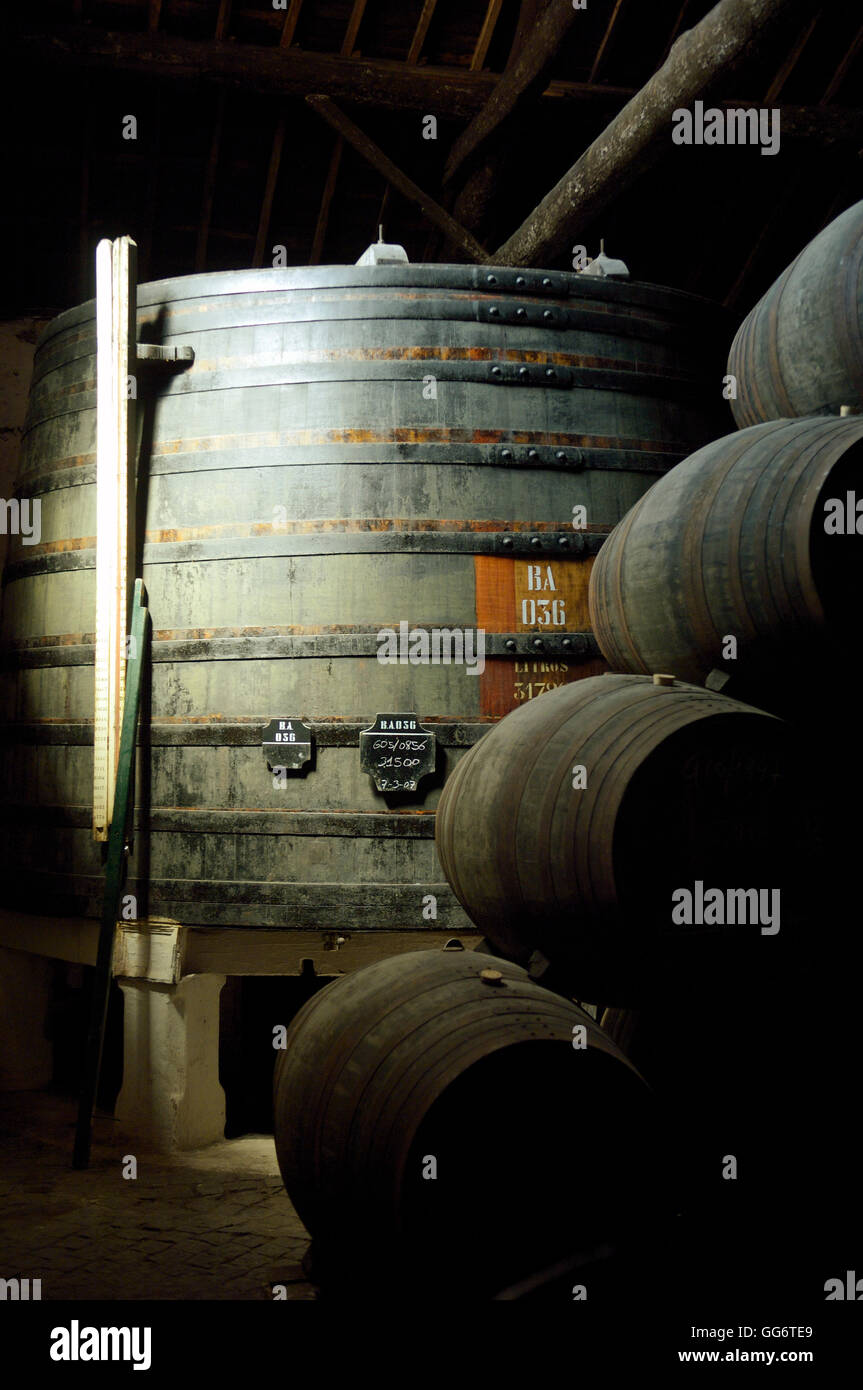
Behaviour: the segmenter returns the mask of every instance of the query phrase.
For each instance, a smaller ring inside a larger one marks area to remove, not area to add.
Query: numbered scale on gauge
[[[415,713],[377,714],[374,724],[369,729],[359,732],[360,768],[372,777],[378,791],[385,792],[415,791],[420,779],[434,771],[436,760],[436,738],[433,732],[423,729]]]

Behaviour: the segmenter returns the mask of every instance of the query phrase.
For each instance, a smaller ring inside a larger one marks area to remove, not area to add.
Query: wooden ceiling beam
[[[691,0],[683,0],[677,15],[663,55],[662,62],[664,63],[668,56],[673,45],[676,40],[688,11],[690,6]]]
[[[49,35],[9,35],[6,54],[21,72],[35,67],[42,78],[55,67],[72,71],[111,69],[132,72],[155,79],[174,79],[200,83],[202,75],[217,88],[240,87],[247,92],[303,98],[311,89],[361,105],[425,113],[432,109],[446,119],[470,118],[482,110],[500,82],[493,73],[425,66],[411,67],[402,62],[346,58],[277,47],[186,40],[160,34],[122,33],[108,34],[81,25]],[[854,143],[861,135],[860,109],[830,106],[797,107],[781,105],[783,138]],[[584,103],[615,108],[639,95],[632,88],[552,81],[541,98],[542,107],[568,120],[571,106]],[[761,103],[741,98],[715,102],[726,107],[754,106]]]
[[[232,4],[232,0],[220,0],[219,8],[214,36],[215,41],[225,41],[228,37],[231,16]]]
[[[481,29],[471,57],[470,66],[470,71],[478,71],[482,70],[493,35],[502,10],[503,0],[489,0]]]
[[[348,57],[352,55],[355,49],[360,28],[366,8],[367,0],[354,0],[350,18],[341,49],[341,54]]]
[[[452,67],[410,66],[403,62],[374,59],[356,59],[287,47],[191,40],[171,35],[100,31],[85,25],[54,29],[51,34],[17,34],[9,36],[6,52],[11,59],[42,74],[56,66],[79,73],[88,69],[113,69],[162,78],[236,86],[260,94],[304,97],[311,90],[357,104],[425,113],[431,110],[448,119],[472,119],[484,106],[500,80],[495,74]],[[547,99],[559,108],[560,100],[615,106],[632,95],[631,88],[554,81],[548,88]]]
[[[863,44],[863,27],[861,27],[843,56],[821,99],[822,106],[831,102],[838,93],[847,75]]]
[[[82,116],[82,128],[78,230],[79,236],[79,294],[82,301],[92,297],[93,271],[93,257],[89,242],[90,225],[89,192],[90,181],[89,132],[90,113],[88,104],[84,104]]]
[[[593,143],[518,228],[497,250],[492,261],[501,264],[528,265],[554,264],[608,204],[673,147],[670,140],[673,112],[707,95],[743,61],[793,21],[797,21],[804,9],[804,0],[720,0],[701,21],[675,42],[666,62]]]
[[[512,115],[518,105],[542,93],[552,63],[578,14],[569,4],[551,3],[540,17],[524,48],[496,85],[486,104],[455,142],[444,170],[444,184],[450,184],[463,169],[474,164],[504,121]]]
[[[399,169],[369,137],[326,96],[316,94],[306,97],[307,103],[349,143],[405,198],[419,207],[426,218],[440,228],[451,242],[473,261],[482,264],[488,257],[488,251],[443,208]]]
[[[269,231],[274,194],[277,183],[285,132],[285,118],[283,113],[277,121],[273,137],[267,175],[259,219],[252,264],[255,269],[263,265],[265,247]]]
[[[139,278],[143,282],[150,278],[153,256],[153,247],[156,229],[156,220],[162,151],[162,109],[161,88],[157,85],[154,95],[149,145],[146,202],[143,233],[140,241],[138,263]]]
[[[437,0],[424,0],[422,8],[406,59],[407,65],[414,65],[418,63],[436,8]]]
[[[319,265],[322,260],[331,207],[334,196],[344,148],[344,138],[339,134],[334,142],[324,186],[309,259],[309,265]]]
[[[203,190],[201,215],[196,246],[194,268],[197,273],[206,270],[207,248],[219,155],[221,143],[225,103],[225,90],[220,88],[217,94],[215,118],[212,130]]]
[[[496,197],[507,184],[506,166],[510,156],[507,133],[513,129],[514,121],[512,111],[490,135],[477,160],[468,165],[467,176],[456,196],[454,182],[446,185],[445,202],[460,223],[480,238],[494,205]],[[517,63],[550,0],[521,0],[519,15],[502,82]],[[524,117],[530,104],[530,98],[526,98],[513,109]],[[531,88],[534,101],[540,100],[542,83],[538,80]]]
[[[315,228],[309,259],[310,266],[320,264],[322,260],[331,207],[335,194],[344,148],[344,138],[342,134],[337,134],[332,150]],[[350,57],[353,53],[366,5],[366,0],[355,0],[345,35],[341,47],[341,56]]]
[[[624,0],[616,0],[613,9],[591,69],[588,81],[593,84],[597,79],[599,71],[608,49],[617,20]]]
[[[283,49],[289,48],[293,42],[302,7],[303,0],[290,0],[278,46]]]
[[[820,17],[820,11],[816,11],[808,24],[799,36],[767,89],[763,101],[765,106],[772,106],[776,103],[783,88],[801,55]]]

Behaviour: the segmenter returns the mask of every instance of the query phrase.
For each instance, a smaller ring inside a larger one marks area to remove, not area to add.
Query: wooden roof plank
[[[437,0],[424,0],[422,9],[405,62],[409,65],[415,65],[419,60],[436,8]]]
[[[518,104],[529,97],[539,84],[544,84],[552,63],[578,12],[569,7],[552,4],[542,14],[522,52],[500,80],[485,105],[454,144],[444,171],[444,184],[451,183],[467,162],[474,162],[505,118],[511,115]]]
[[[843,56],[832,78],[821,99],[821,106],[830,103],[840,90],[849,70],[857,56],[863,43],[863,27],[861,27]]]
[[[338,135],[334,143],[323,191],[309,259],[309,265],[319,265],[322,259],[331,206],[335,192],[344,146],[343,136]]]
[[[770,84],[763,99],[766,106],[772,106],[777,100],[787,80],[797,63],[820,17],[820,11],[816,11],[809,23],[801,33]]]
[[[668,56],[673,45],[677,38],[689,8],[691,0],[683,0],[678,12],[668,40],[662,61],[664,63]]]
[[[274,132],[265,187],[259,217],[258,227],[252,264],[255,269],[263,266],[264,252],[269,230],[274,194],[277,183],[285,132],[285,117],[283,113],[278,118]]]
[[[614,7],[590,71],[589,83],[595,82],[609,46],[616,23],[624,0],[615,0]]]
[[[486,12],[476,44],[474,48],[470,63],[470,71],[478,71],[483,68],[491,41],[502,10],[503,0],[489,0]]]
[[[293,42],[302,7],[303,0],[290,0],[279,42],[279,48],[288,48]]]
[[[346,33],[342,44],[341,51],[342,56],[350,57],[354,51],[368,0],[354,0],[354,1]]]
[[[219,8],[214,36],[216,41],[225,41],[227,38],[230,24],[232,7],[232,0],[220,0]]]
[[[196,272],[204,271],[206,267],[207,248],[215,187],[216,176],[221,143],[226,94],[225,89],[220,88],[217,94],[215,116],[208,155],[202,198],[201,215],[196,245],[194,268]]]

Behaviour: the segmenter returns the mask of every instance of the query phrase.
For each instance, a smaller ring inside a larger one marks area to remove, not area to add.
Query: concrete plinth
[[[53,963],[48,959],[19,951],[0,948],[0,1091],[35,1090],[51,1084],[53,1070],[53,1055],[51,1042],[46,1035],[46,1022],[52,987]]]
[[[224,1139],[225,1095],[218,1079],[219,996],[226,979],[223,975],[201,974],[185,976],[176,984],[158,983],[149,980],[118,978],[124,997],[124,1075],[115,1113],[121,1131],[143,1146],[168,1151],[197,1147]]]

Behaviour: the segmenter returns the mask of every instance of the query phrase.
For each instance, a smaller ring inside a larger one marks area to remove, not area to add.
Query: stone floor
[[[274,1284],[284,1284],[287,1299],[310,1300],[316,1296],[299,1266],[309,1239],[281,1184],[272,1136],[246,1136],[178,1155],[148,1154],[120,1141],[111,1118],[98,1114],[94,1123],[91,1165],[85,1172],[71,1169],[71,1156],[76,1107],[74,1100],[45,1093],[0,1093],[0,1278],[42,1279],[42,1300],[272,1300]],[[132,1151],[137,1161],[137,1178],[123,1178],[123,1157]]]

